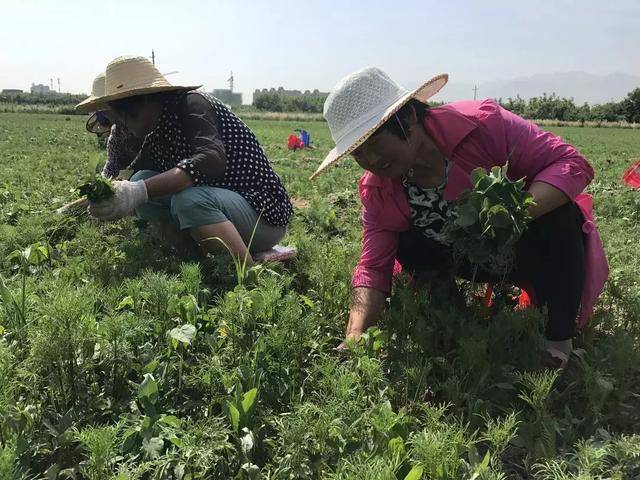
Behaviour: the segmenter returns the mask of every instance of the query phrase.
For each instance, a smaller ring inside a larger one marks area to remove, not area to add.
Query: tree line
[[[497,100],[503,107],[525,118],[540,120],[618,122],[640,123],[640,88],[636,88],[621,101],[590,105],[586,103],[579,105],[571,98],[560,97],[554,94],[525,99],[518,97]],[[15,111],[29,111],[29,106],[44,106],[46,111],[69,114],[74,113],[73,106],[85,99],[86,95],[56,93],[47,95],[30,93],[8,94],[0,93],[0,106],[15,106],[20,107]],[[322,113],[325,95],[291,97],[268,93],[259,95],[252,104],[257,110],[273,112],[297,112]],[[3,110],[14,111],[14,107]],[[431,103],[431,106],[436,106],[440,103]]]
[[[555,93],[549,95],[545,94],[526,100],[520,97],[504,99],[500,98],[496,100],[505,108],[525,118],[540,120],[584,121],[620,122],[640,123],[640,87],[627,94],[626,98],[619,102],[611,102],[591,105],[585,102],[581,105],[577,104],[573,98],[558,97]],[[275,112],[309,112],[322,113],[325,96],[306,97],[288,97],[275,94],[262,94],[254,100],[253,105],[259,110]],[[431,103],[433,107],[442,103]]]

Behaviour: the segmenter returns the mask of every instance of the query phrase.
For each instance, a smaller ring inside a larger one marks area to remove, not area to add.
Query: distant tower
[[[53,90],[54,90],[53,78],[50,78],[50,89]]]
[[[227,80],[229,84],[229,88],[230,92],[233,92],[233,88],[234,82],[233,72],[231,70],[229,79]]]
[[[155,53],[153,49],[152,50],[152,62],[155,66]]]
[[[60,80],[59,76],[57,79],[58,89],[58,93],[61,93]]]

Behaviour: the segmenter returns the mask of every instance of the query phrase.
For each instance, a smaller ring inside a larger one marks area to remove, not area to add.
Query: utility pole
[[[477,97],[477,93],[478,89],[477,85],[474,85],[474,99],[475,101]]]
[[[155,66],[155,53],[153,49],[152,50],[152,62]]]
[[[231,70],[230,77],[228,80],[230,93],[231,92],[233,92],[233,88],[234,82],[233,72]]]

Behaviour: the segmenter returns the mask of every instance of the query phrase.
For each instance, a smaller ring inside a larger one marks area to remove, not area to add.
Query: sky
[[[603,76],[617,71],[640,76],[640,0],[538,0],[534,2],[495,0],[473,1],[453,0],[355,1],[217,0],[208,2],[195,0],[152,1],[0,0],[0,88],[29,88],[32,83],[49,84],[49,78],[60,79],[62,91],[89,93],[93,78],[118,55],[156,55],[156,63],[162,72],[179,71],[167,78],[174,84],[202,84],[207,90],[227,87],[228,74],[233,71],[236,91],[241,91],[248,102],[254,89],[276,87],[329,91],[344,75],[370,64],[381,68],[400,84],[410,89],[438,73],[448,72],[452,83],[473,84],[553,72],[582,71]]]

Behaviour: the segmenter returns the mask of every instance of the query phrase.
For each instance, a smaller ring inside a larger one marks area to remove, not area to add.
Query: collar
[[[465,137],[478,127],[478,124],[472,120],[471,115],[473,110],[477,110],[477,102],[463,101],[444,105],[430,109],[425,119],[424,124],[426,131],[433,139],[444,155],[449,158],[453,158],[453,153],[458,145],[463,141]]]

